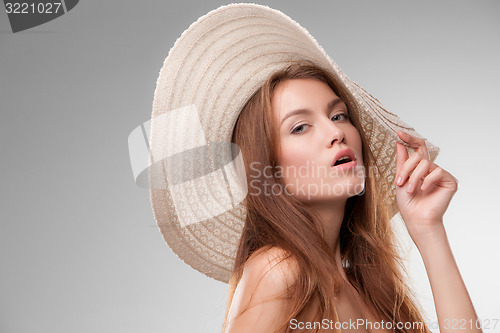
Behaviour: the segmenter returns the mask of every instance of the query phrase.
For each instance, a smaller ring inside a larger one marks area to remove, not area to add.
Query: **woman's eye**
[[[342,114],[337,114],[333,116],[332,116],[331,120],[334,121],[349,121],[350,119],[349,115],[346,113],[340,113]],[[304,132],[309,125],[305,124],[301,124],[292,129],[291,133],[294,134],[299,134]]]
[[[303,125],[300,125],[294,128],[291,133],[293,134],[298,133],[302,133],[304,130],[305,126],[308,126],[305,124],[301,124]]]
[[[332,117],[331,120],[339,121],[342,120],[349,120],[349,115],[345,113],[340,113],[342,114],[337,114]]]

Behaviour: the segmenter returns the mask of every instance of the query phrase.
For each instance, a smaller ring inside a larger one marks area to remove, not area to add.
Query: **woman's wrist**
[[[443,221],[437,221],[434,223],[429,223],[424,226],[420,225],[413,228],[408,228],[409,235],[423,256],[422,252],[428,249],[432,250],[436,245],[440,244],[447,239],[446,231],[442,222]]]

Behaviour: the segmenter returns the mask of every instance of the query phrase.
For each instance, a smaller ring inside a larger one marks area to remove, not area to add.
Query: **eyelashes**
[[[348,114],[346,113],[339,113],[341,114],[336,114],[333,116],[332,116],[331,120],[336,122],[339,121],[350,121],[350,118]],[[305,131],[304,127],[307,126],[311,126],[307,124],[301,124],[299,125],[298,125],[291,130],[291,134],[299,134],[304,132]]]

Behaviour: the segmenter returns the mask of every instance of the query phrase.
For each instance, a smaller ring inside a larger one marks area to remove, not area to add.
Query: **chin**
[[[364,194],[365,189],[365,185],[364,178],[362,181],[358,180],[354,182],[351,182],[347,184],[345,184],[344,189],[345,189],[344,193],[338,193],[338,194],[333,196],[333,197],[346,199],[360,195]]]
[[[340,200],[347,200],[347,199],[364,193],[365,179],[361,177],[349,177],[342,180],[328,181],[328,178],[323,178],[313,182],[298,184],[294,187],[293,194],[295,196],[301,201],[308,203],[325,201]]]
[[[359,183],[354,186],[353,191],[354,194],[349,197],[352,197],[362,195],[364,194],[365,190],[365,183],[364,181],[361,183]]]

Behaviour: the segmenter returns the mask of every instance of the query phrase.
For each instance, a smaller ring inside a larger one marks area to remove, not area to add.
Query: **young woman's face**
[[[296,196],[299,200],[311,203],[335,199],[346,199],[362,192],[364,188],[365,172],[362,157],[362,142],[358,131],[348,118],[349,111],[344,103],[332,90],[327,84],[315,79],[291,79],[280,83],[275,89],[272,96],[272,110],[274,119],[279,129],[280,150],[277,154],[279,167],[287,193]],[[355,160],[334,166],[339,157],[351,155]]]

